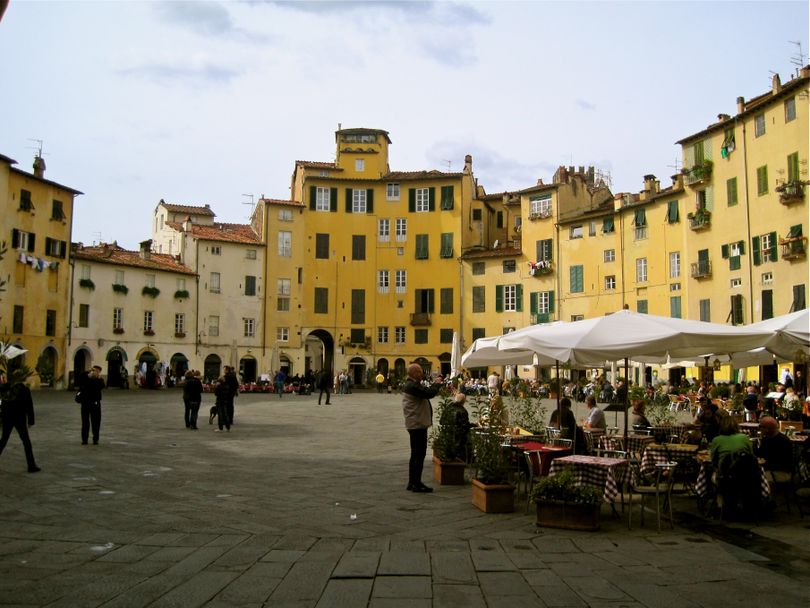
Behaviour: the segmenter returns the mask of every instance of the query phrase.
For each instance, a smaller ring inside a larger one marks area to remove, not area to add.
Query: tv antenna
[[[802,46],[801,41],[789,41],[790,44],[796,45],[797,49],[795,54],[791,56],[791,63],[796,66],[796,70],[797,76],[799,71],[805,64],[805,58],[802,50]]]
[[[452,160],[443,160],[443,163],[447,165],[447,169],[449,173],[451,170],[452,164]]]
[[[671,165],[667,165],[667,167],[675,169],[675,173],[676,173],[680,172],[680,168],[681,164],[680,158],[676,155],[674,162],[675,163]]]
[[[252,216],[255,208],[254,195],[252,194],[242,194],[242,197],[249,198],[251,202],[245,202],[241,203],[244,205],[248,205],[251,207],[251,211],[249,216],[248,217],[249,220]]]
[[[28,141],[34,142],[38,145],[34,146],[28,146],[29,149],[33,149],[37,151],[37,157],[42,158],[45,153],[43,153],[43,147],[44,141],[40,139],[32,138],[28,138]]]
[[[98,231],[96,232],[92,232],[91,234],[94,238],[93,243],[94,245],[98,243],[99,245],[102,241],[102,232]]]

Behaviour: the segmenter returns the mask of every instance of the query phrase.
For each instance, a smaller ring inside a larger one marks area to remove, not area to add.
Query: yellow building
[[[0,192],[2,235],[0,239],[0,289],[0,329],[4,338],[29,352],[17,360],[38,371],[41,385],[64,386],[68,362],[66,355],[70,282],[70,242],[74,200],[81,192],[44,178],[45,164],[39,155],[34,162],[34,173],[28,173],[17,168],[13,159],[0,155]]]

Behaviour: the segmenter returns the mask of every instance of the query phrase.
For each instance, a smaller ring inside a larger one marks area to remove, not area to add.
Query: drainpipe
[[[68,263],[70,267],[70,274],[68,294],[68,319],[67,342],[69,348],[72,344],[73,305],[73,289],[75,270],[75,259],[71,252],[68,252],[69,259]],[[65,377],[69,379],[70,367],[70,359],[68,356],[68,350],[66,347],[65,352]],[[72,225],[70,233],[72,235]],[[69,388],[69,381],[67,385]]]
[[[195,350],[198,358],[200,354],[200,347],[201,337],[199,327],[199,314],[200,290],[199,285],[200,281],[199,272],[199,240],[195,238],[195,267],[194,269],[196,274],[195,281]],[[184,239],[188,237],[184,235]]]
[[[747,242],[746,244],[749,248],[752,242],[751,227],[751,217],[748,176],[748,164],[746,140],[746,130],[744,120],[736,119],[741,123],[742,129],[742,151],[744,165],[743,178],[743,190],[745,199]],[[753,250],[748,257],[749,291],[749,296],[750,322],[754,322],[754,304],[753,281]]]

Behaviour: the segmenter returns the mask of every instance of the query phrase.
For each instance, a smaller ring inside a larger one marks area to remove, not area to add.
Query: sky
[[[551,179],[558,165],[594,166],[610,175],[613,192],[639,192],[645,174],[655,174],[666,188],[681,153],[676,141],[706,128],[721,113],[736,114],[736,97],[752,98],[769,90],[774,71],[786,82],[796,72],[800,50],[808,63],[808,2],[575,2],[247,1],[241,2],[11,1],[0,24],[0,83],[0,153],[18,161],[18,167],[29,172],[41,139],[47,178],[80,191],[74,215],[73,242],[116,241],[131,250],[150,236],[151,216],[160,199],[176,204],[211,205],[219,221],[246,223],[258,197],[288,199],[295,160],[333,162],[337,127],[386,129],[392,141],[389,158],[391,171],[462,170],[465,154],[473,155],[473,171],[487,193],[518,190]]]

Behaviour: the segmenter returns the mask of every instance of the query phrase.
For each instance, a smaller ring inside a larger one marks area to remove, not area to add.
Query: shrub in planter
[[[491,427],[474,432],[473,437],[473,443],[475,455],[476,477],[472,482],[472,504],[485,513],[506,513],[514,511],[514,487],[509,482],[509,469],[508,452],[503,449],[501,435],[502,429],[495,427]]]
[[[160,291],[157,287],[144,286],[142,289],[142,295],[148,296],[154,298],[155,298],[159,295]]]
[[[185,299],[189,298],[189,292],[186,290],[177,290],[174,294],[174,298],[177,299]]]
[[[468,438],[470,426],[466,408],[455,406],[453,396],[444,388],[440,394],[440,400],[438,406],[438,423],[431,430],[431,444],[433,449],[434,477],[440,485],[462,485],[464,481],[464,473],[466,466]]]
[[[112,287],[113,291],[117,293],[127,294],[129,290],[127,286],[122,284],[113,284]]]
[[[90,279],[80,279],[79,282],[79,286],[83,288],[86,288],[90,290],[94,290],[95,288],[94,282]]]
[[[600,509],[602,501],[602,492],[595,487],[576,484],[572,470],[565,469],[556,475],[542,478],[536,483],[531,492],[531,499],[537,504],[537,523],[542,526],[569,529],[596,530],[600,525]]]

